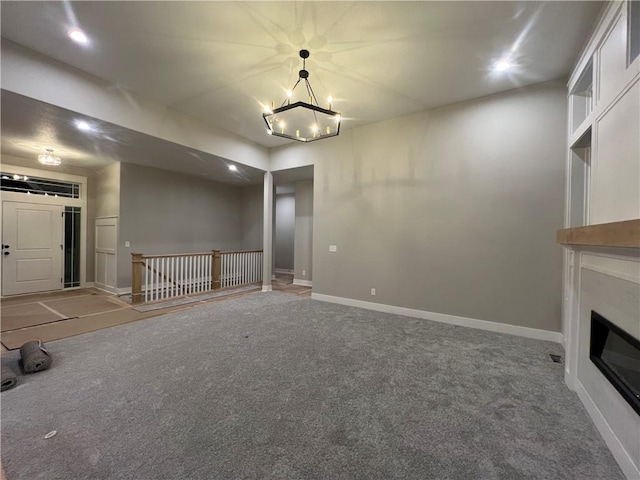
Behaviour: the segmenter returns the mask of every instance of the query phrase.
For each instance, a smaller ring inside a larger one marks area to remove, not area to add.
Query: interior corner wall
[[[118,256],[118,289],[131,287],[131,253],[160,254],[207,252],[214,249],[227,250],[240,250],[242,246],[242,195],[241,188],[195,177],[122,162],[120,178],[120,210]],[[124,247],[128,240],[131,247]]]
[[[285,270],[294,270],[294,236],[295,214],[295,194],[280,194],[275,196],[275,242],[274,246],[275,268]]]
[[[555,231],[563,226],[566,102],[565,81],[552,81],[344,131],[339,137],[309,144],[280,147],[270,152],[274,163],[297,157],[313,158],[314,180],[313,286],[316,293],[420,310],[560,332],[562,250],[555,242]],[[329,244],[338,246],[335,253],[329,252]],[[370,296],[370,288],[376,288],[377,296]]]
[[[294,246],[294,280],[312,281],[312,257],[313,235],[313,181],[309,180],[295,183],[295,223]]]
[[[244,250],[261,250],[263,246],[263,206],[264,186],[261,184],[241,187],[242,203],[242,243],[241,248]]]

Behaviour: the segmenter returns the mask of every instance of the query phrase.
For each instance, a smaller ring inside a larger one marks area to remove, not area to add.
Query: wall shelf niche
[[[572,134],[576,132],[589,116],[593,109],[593,59],[587,65],[570,93],[571,130]]]

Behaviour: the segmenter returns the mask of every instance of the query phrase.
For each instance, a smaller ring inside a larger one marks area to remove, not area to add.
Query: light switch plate
[[[330,245],[329,248],[329,252],[337,252],[337,245]]]
[[[125,241],[125,247],[130,247],[130,241]]]

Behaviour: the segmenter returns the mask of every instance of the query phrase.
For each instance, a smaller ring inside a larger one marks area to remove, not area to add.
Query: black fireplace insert
[[[598,313],[592,310],[591,319],[590,359],[640,416],[640,341],[608,320]]]

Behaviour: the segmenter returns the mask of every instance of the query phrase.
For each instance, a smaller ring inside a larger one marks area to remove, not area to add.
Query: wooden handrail
[[[565,245],[619,247],[623,247],[640,248],[640,219],[635,219],[631,220],[563,229],[557,231],[557,243]]]
[[[142,254],[142,259],[161,258],[173,258],[177,257],[198,256],[211,256],[211,252],[199,252],[197,253],[192,253],[170,254],[156,254],[148,255]]]
[[[262,250],[243,250],[239,251],[221,251],[221,254],[228,254],[247,253],[259,253],[264,251]]]
[[[151,254],[147,255],[145,254],[141,254],[143,259],[158,258],[170,258],[192,256],[210,256],[213,254],[210,252],[199,252],[195,253],[191,253],[169,254]],[[221,254],[226,254],[249,253],[259,253],[264,251],[262,250],[242,250],[238,251],[220,251]]]

